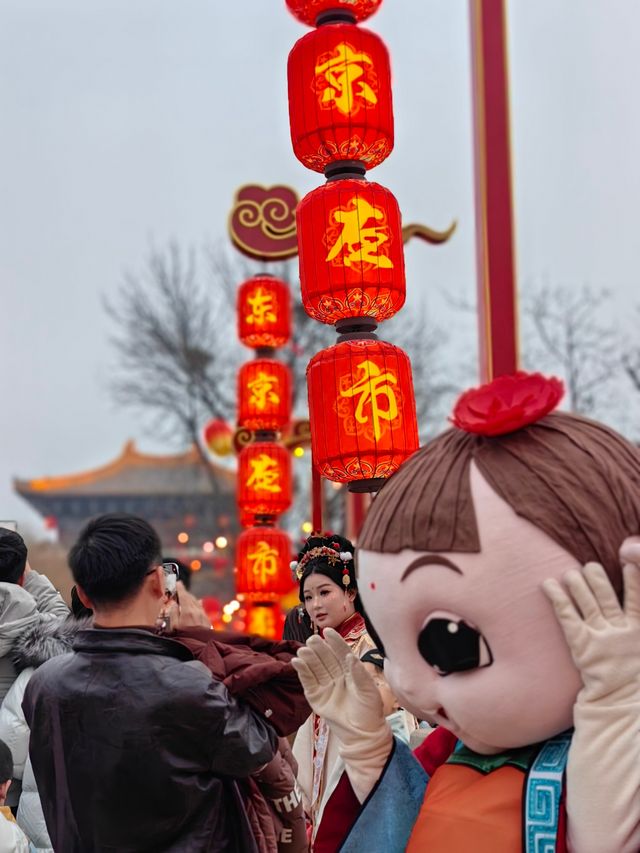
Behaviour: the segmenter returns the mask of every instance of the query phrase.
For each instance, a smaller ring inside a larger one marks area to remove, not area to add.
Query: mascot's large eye
[[[443,676],[456,672],[462,672],[491,665],[493,658],[490,648],[482,634],[462,620],[451,617],[431,617],[418,636],[418,648],[422,656],[435,670],[438,674]]]

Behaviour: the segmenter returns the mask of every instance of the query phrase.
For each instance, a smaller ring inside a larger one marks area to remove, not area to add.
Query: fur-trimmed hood
[[[79,631],[91,627],[94,619],[88,618],[79,620],[70,617],[64,620],[38,621],[29,626],[16,638],[11,651],[11,659],[18,672],[30,667],[36,668],[49,659],[71,651],[73,639]]]

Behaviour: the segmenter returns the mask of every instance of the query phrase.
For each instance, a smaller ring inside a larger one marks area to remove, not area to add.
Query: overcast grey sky
[[[22,502],[11,495],[10,478],[66,473],[105,463],[117,455],[128,436],[153,450],[134,415],[113,408],[106,391],[111,355],[101,297],[116,291],[124,270],[139,270],[152,242],[161,246],[170,238],[197,245],[222,236],[235,187],[246,182],[291,183],[303,194],[321,181],[295,161],[288,136],[285,57],[305,29],[289,16],[281,0],[0,0],[0,163],[0,347],[5,403],[0,424],[0,516],[35,521]],[[518,272],[520,283],[543,278],[577,286],[585,282],[615,290],[621,327],[638,301],[640,152],[640,3],[630,0],[510,0],[509,18]],[[459,229],[448,245],[434,249],[421,244],[408,246],[409,292],[425,291],[436,323],[442,306],[440,290],[471,299],[475,289],[468,0],[388,0],[368,25],[386,40],[393,60],[397,147],[389,160],[370,175],[396,193],[405,219],[443,228],[456,217]]]

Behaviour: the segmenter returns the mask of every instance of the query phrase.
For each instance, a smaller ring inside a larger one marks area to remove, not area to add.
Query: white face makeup
[[[405,550],[393,555],[360,550],[358,558],[360,593],[367,612],[386,651],[385,674],[400,704],[421,718],[427,718],[449,729],[474,751],[489,754],[545,739],[571,726],[573,706],[581,682],[552,609],[540,586],[546,578],[561,578],[570,568],[579,568],[578,561],[534,525],[520,517],[490,487],[472,463],[471,488],[481,541],[480,553],[428,553]]]

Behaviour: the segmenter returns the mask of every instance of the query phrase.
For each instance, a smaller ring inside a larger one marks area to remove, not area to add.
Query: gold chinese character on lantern
[[[277,549],[271,547],[267,541],[261,540],[256,543],[255,550],[247,554],[247,558],[250,564],[250,570],[256,578],[258,583],[261,587],[265,586],[268,578],[277,574],[277,563],[278,553]]]
[[[274,389],[279,384],[276,376],[270,375],[263,371],[258,371],[257,376],[247,384],[250,394],[249,404],[259,411],[263,411],[268,403],[276,405],[280,403],[280,398]]]
[[[250,309],[250,313],[246,317],[247,323],[251,325],[263,325],[267,322],[275,323],[277,320],[277,314],[273,300],[273,294],[265,291],[263,287],[258,287],[247,299]]]
[[[349,387],[340,390],[341,397],[359,397],[354,417],[359,424],[368,424],[370,415],[376,440],[380,439],[382,432],[381,421],[392,422],[398,415],[398,407],[395,392],[391,386],[397,384],[397,377],[390,371],[383,372],[374,362],[367,360],[357,365],[358,370],[363,371],[360,379]],[[386,406],[380,404],[386,401]]]
[[[369,82],[364,78],[366,70],[373,70],[373,62],[370,56],[364,52],[354,50],[348,43],[339,43],[328,59],[315,66],[316,90],[320,92],[320,106],[327,107],[334,106],[346,116],[362,105],[377,104],[377,96]]]
[[[338,260],[346,267],[369,264],[382,269],[393,269],[393,263],[382,246],[389,241],[389,231],[384,210],[376,207],[363,198],[353,197],[346,206],[333,210],[330,222],[343,226],[333,241],[327,232],[328,251],[326,262]]]
[[[280,475],[280,471],[276,460],[269,456],[265,453],[261,453],[258,457],[250,460],[251,473],[247,481],[247,486],[260,491],[265,491],[274,493],[283,491],[279,485]]]

